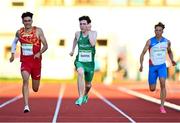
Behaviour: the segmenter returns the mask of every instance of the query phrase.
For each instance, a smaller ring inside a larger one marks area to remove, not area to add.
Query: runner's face
[[[163,28],[159,26],[158,25],[155,29],[155,34],[157,38],[158,36],[158,38],[162,36],[163,30]]]
[[[82,32],[86,32],[87,30],[87,25],[88,25],[86,20],[82,20],[81,22],[80,20],[80,28]]]
[[[91,31],[91,24],[90,22],[87,26],[87,30],[90,31]]]
[[[27,27],[27,29],[30,28],[31,28],[32,24],[32,18],[30,17],[24,17],[23,19],[23,23],[26,29]]]

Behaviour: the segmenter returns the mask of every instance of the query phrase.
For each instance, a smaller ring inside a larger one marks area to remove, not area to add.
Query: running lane
[[[89,99],[89,100],[87,104],[83,104],[83,105],[79,107],[80,106],[75,105],[75,101],[77,98],[78,94],[77,90],[77,86],[75,84],[73,85],[67,85],[66,91],[65,91],[64,95],[58,116],[57,122],[128,122],[129,120],[111,107],[104,102],[95,95],[91,93],[90,92]],[[108,92],[104,92],[102,93],[106,93]],[[97,89],[98,91],[98,88]]]
[[[1,108],[0,109],[0,122],[50,122],[52,121],[55,110],[56,105],[59,94],[60,86],[59,84],[49,84],[45,83],[47,84],[41,84],[39,92],[37,93],[31,91],[29,100],[30,108],[31,111],[28,113],[23,113],[23,102],[22,98],[18,99],[15,101]],[[8,99],[2,100],[5,101],[3,102],[8,101],[9,98],[14,98],[16,96],[20,95],[19,90],[21,90],[21,87],[18,86],[18,88],[12,89],[8,89],[9,94],[4,94],[4,97],[2,98],[7,98],[8,95]],[[11,94],[11,97],[10,96]],[[1,102],[2,104],[2,101]]]
[[[127,87],[129,87],[129,84],[118,84],[116,85],[107,86],[99,85],[98,85],[94,88],[97,88],[99,91],[101,93],[120,109],[128,114],[137,122],[176,122],[180,121],[179,112],[176,110],[168,108],[166,108],[168,113],[166,114],[161,114],[159,110],[159,105],[139,98],[133,95],[128,94],[120,89],[118,88],[126,88],[130,90],[132,89]],[[135,87],[139,88],[140,85],[141,87],[140,83],[134,83],[133,87],[135,88]],[[145,87],[144,84],[143,86]]]

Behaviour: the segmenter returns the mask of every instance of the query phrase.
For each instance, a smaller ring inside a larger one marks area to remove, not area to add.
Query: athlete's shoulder
[[[167,44],[170,45],[171,45],[171,41],[167,39]]]
[[[32,27],[38,31],[42,31],[42,28],[34,26]]]
[[[20,32],[20,30],[19,28],[16,32],[16,34]]]
[[[164,37],[163,36],[164,40],[165,41],[170,42],[170,40]]]
[[[18,37],[23,33],[25,28],[24,27],[20,27],[16,32],[16,37]]]
[[[15,36],[16,37],[20,38],[19,37],[20,31],[20,29],[16,31]]]
[[[77,31],[76,30],[75,35],[79,35],[81,32],[82,31]]]
[[[157,38],[154,36],[152,37],[148,40],[153,40]]]
[[[17,32],[20,33],[24,32],[24,29],[26,28],[22,27],[18,29]]]
[[[75,33],[75,37],[78,38],[80,36],[81,32],[82,31],[76,31]]]
[[[151,46],[157,43],[157,40],[155,36],[151,37],[148,41],[149,45]]]
[[[97,31],[91,30],[93,31],[90,31],[92,34],[97,35]]]
[[[43,32],[42,28],[38,27],[34,27],[36,26],[33,27],[37,34],[42,35],[43,33]]]
[[[146,42],[147,45],[150,45],[151,41],[149,38]]]

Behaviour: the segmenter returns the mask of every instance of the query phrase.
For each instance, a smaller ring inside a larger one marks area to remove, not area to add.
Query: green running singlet
[[[77,42],[78,46],[78,54],[77,54],[75,62],[74,62],[76,69],[81,68],[79,67],[83,68],[85,77],[85,81],[90,82],[92,81],[94,73],[94,69],[95,65],[94,61],[95,53],[95,45],[94,47],[92,46],[91,45],[89,41],[89,37],[88,36],[84,37],[83,36],[82,32],[80,32],[80,36]]]

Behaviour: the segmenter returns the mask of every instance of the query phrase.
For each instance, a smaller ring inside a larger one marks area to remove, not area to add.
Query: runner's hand
[[[143,70],[143,66],[141,65],[139,69],[140,72],[144,71]]]
[[[34,55],[34,59],[38,58],[39,59],[41,55],[41,53],[39,52]]]
[[[70,52],[69,55],[72,56],[73,56],[74,52]]]
[[[176,63],[173,59],[172,64],[174,67],[176,64]]]
[[[9,60],[11,62],[15,61],[14,60],[14,54],[12,54]]]

